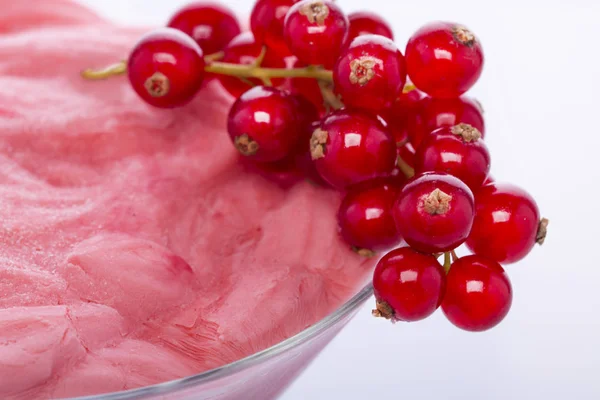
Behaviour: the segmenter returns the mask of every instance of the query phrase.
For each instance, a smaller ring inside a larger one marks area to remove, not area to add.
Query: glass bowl
[[[266,400],[275,398],[283,392],[293,381],[354,316],[365,302],[374,293],[370,283],[333,313],[299,333],[267,349],[230,364],[195,375],[181,379],[132,390],[93,396],[80,397],[74,400],[120,400],[124,399],[165,400],[218,400],[257,399]]]

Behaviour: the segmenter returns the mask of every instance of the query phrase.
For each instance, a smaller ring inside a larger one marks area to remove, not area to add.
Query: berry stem
[[[336,94],[333,92],[331,83],[321,80],[318,81],[319,88],[321,92],[322,97],[326,105],[331,109],[338,110],[344,107],[344,105]]]
[[[455,250],[453,250],[450,252],[452,257],[452,262],[454,262],[458,260],[459,258],[456,253]]]
[[[451,253],[449,252],[445,252],[444,255],[444,262],[443,267],[446,273],[448,273],[451,267],[452,262],[451,257]]]
[[[282,68],[264,68],[259,65],[264,57],[264,50],[254,64],[244,65],[214,61],[223,58],[222,52],[212,54],[205,57],[206,64],[205,71],[208,73],[231,76],[237,77],[241,79],[256,78],[268,85],[271,78],[300,78],[315,79],[329,83],[333,82],[333,72],[314,66],[288,69]],[[82,77],[88,80],[100,80],[107,79],[111,77],[125,74],[127,71],[127,61],[124,60],[119,62],[98,70],[91,69],[87,69],[81,72]]]
[[[397,165],[398,167],[405,176],[410,179],[411,178],[415,175],[415,170],[398,155],[397,160]]]
[[[283,69],[285,68],[269,68],[257,67],[253,65],[244,65],[218,62],[214,62],[206,66],[205,71],[209,73],[246,78],[257,78],[263,80],[269,78],[310,78],[328,82],[333,82],[333,77],[332,72],[314,66],[310,66],[303,68]]]
[[[88,80],[100,80],[107,79],[113,76],[116,76],[124,74],[127,72],[127,63],[124,59],[122,61],[108,66],[104,68],[96,70],[92,69],[87,69],[81,72],[82,77]]]

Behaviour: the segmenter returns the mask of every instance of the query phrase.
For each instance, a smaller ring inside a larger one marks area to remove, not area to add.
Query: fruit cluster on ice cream
[[[244,166],[224,129],[231,99],[210,86],[187,107],[165,111],[151,108],[140,101],[125,79],[115,79],[99,84],[80,79],[79,72],[90,65],[103,65],[126,55],[142,32],[112,25],[72,2],[53,0],[32,4],[17,0],[0,0],[0,217],[0,395],[1,399],[64,397],[120,391],[188,376],[232,362],[280,342],[323,318],[358,291],[370,273],[373,261],[354,254],[337,235],[336,212],[340,202],[339,193],[302,181],[284,189]]]

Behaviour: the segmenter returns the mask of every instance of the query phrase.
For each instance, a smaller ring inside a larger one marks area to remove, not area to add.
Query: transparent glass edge
[[[73,398],[69,400],[118,400],[133,399],[145,396],[165,394],[176,390],[180,390],[219,379],[266,361],[288,350],[300,345],[317,336],[362,306],[373,294],[373,286],[369,283],[358,293],[332,313],[318,322],[295,335],[264,350],[229,364],[192,376],[132,390],[106,394]]]

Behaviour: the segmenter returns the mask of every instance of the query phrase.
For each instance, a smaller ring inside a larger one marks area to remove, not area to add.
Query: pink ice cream
[[[141,33],[108,24],[77,4],[56,0],[32,3],[19,0],[0,0],[0,275],[0,395],[1,399],[65,397],[125,390],[195,374],[235,361],[284,340],[318,321],[346,301],[365,283],[373,263],[354,254],[338,237],[335,217],[340,195],[304,181],[285,189],[242,166],[224,129],[226,114],[231,101],[216,85],[208,85],[191,105],[172,111],[154,110],[138,99],[124,77],[101,82],[86,82],[78,74],[85,67],[100,66],[123,58]]]

